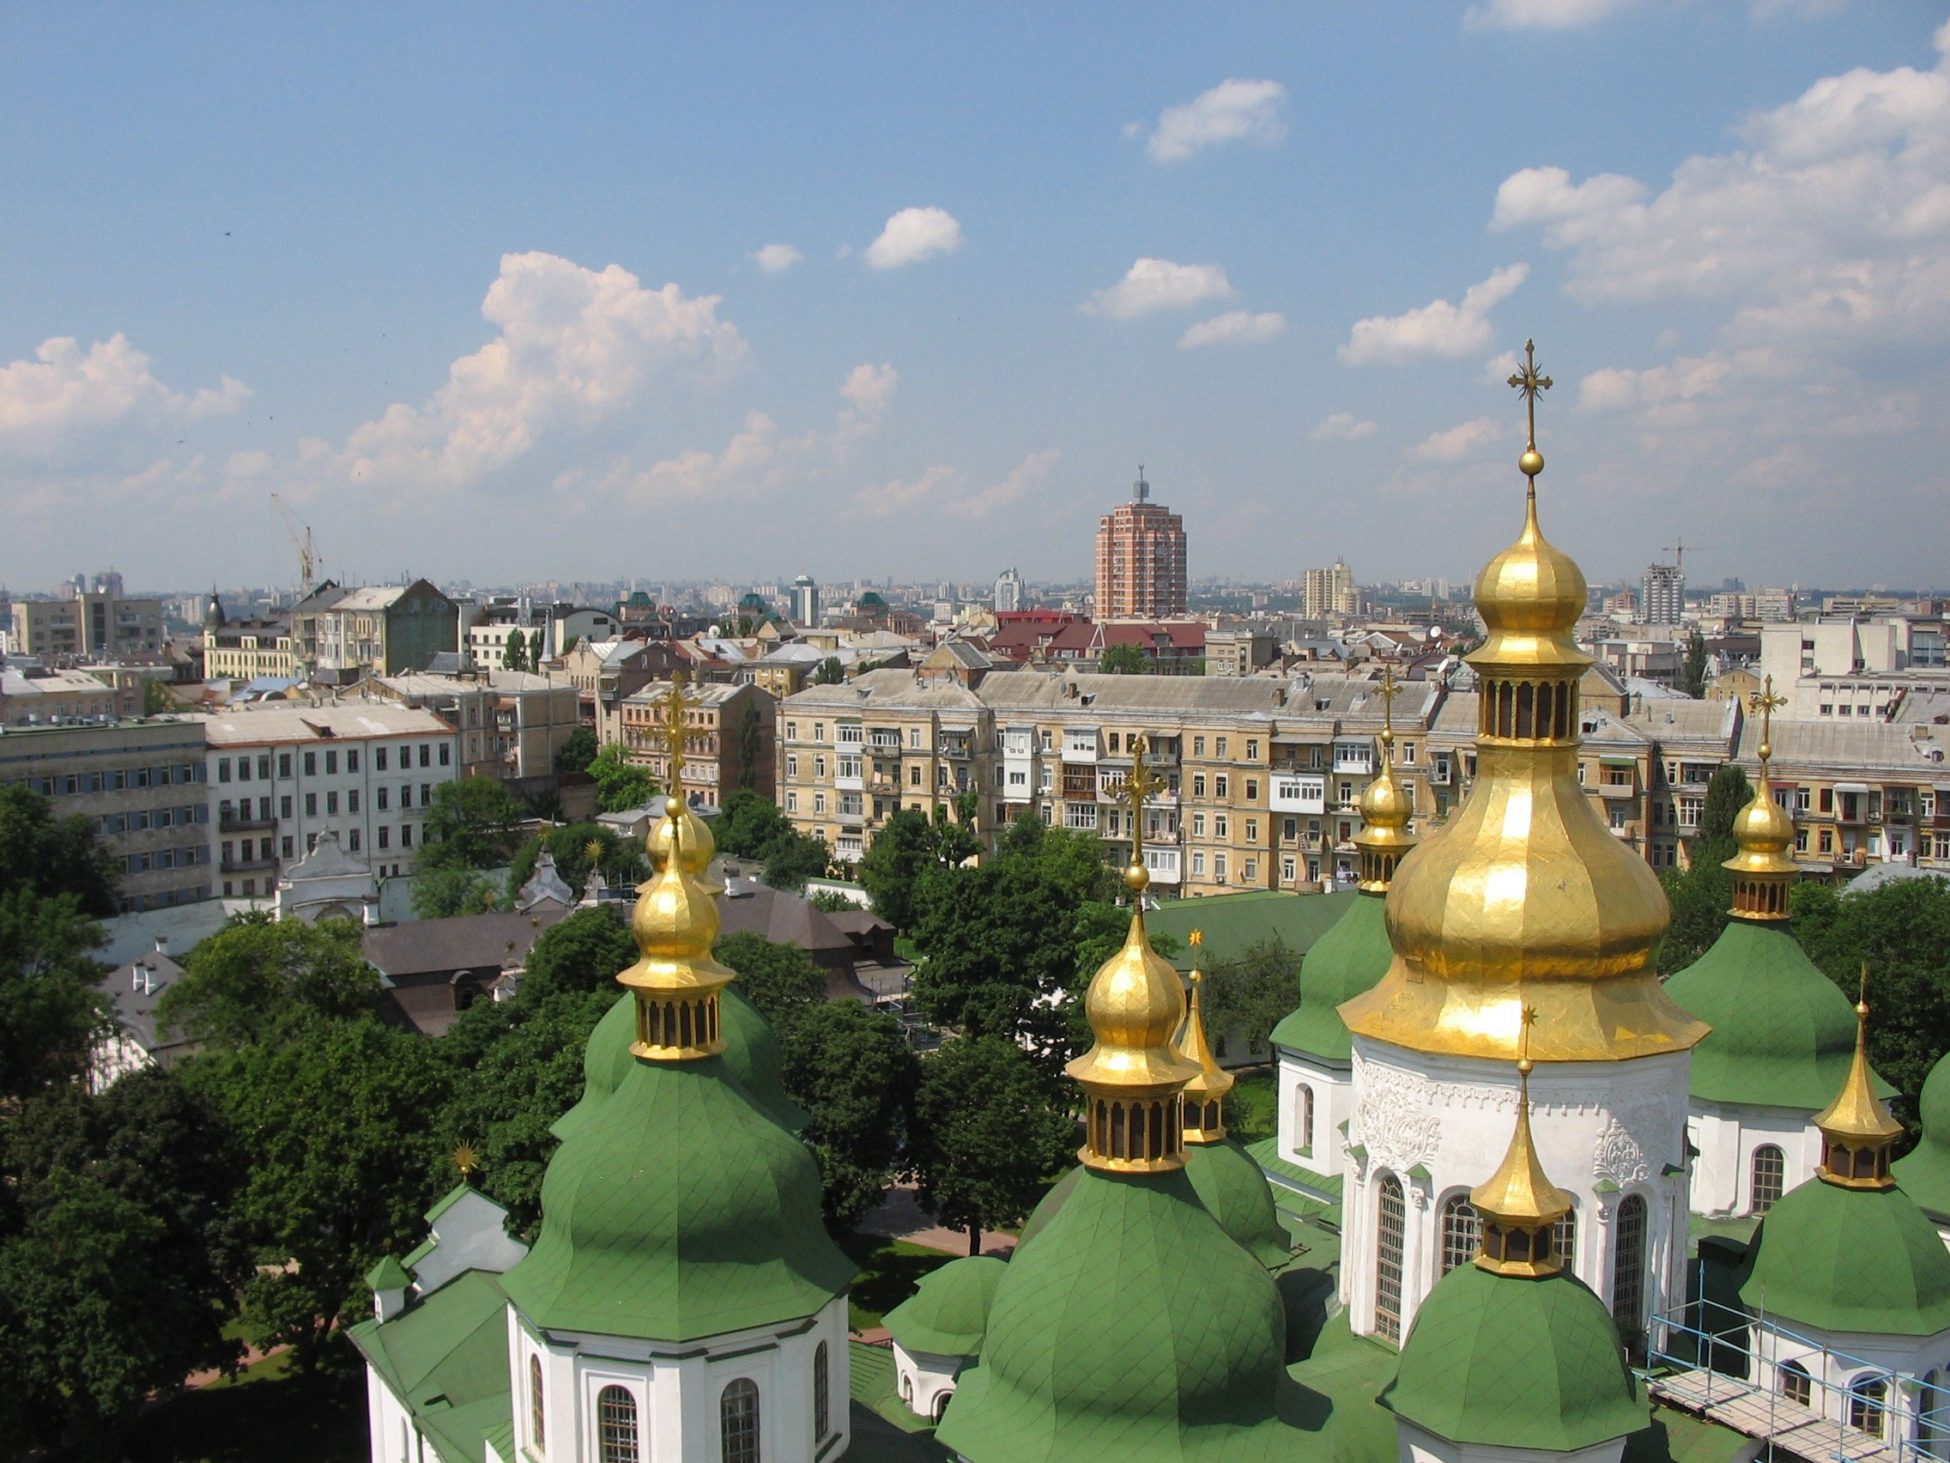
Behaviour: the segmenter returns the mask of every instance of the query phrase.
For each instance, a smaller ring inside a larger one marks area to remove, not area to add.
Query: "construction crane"
[[[1661,546],[1660,552],[1674,555],[1674,565],[1682,577],[1684,572],[1683,563],[1683,557],[1686,546],[1682,537],[1676,539],[1675,544],[1671,546]],[[1712,547],[1695,544],[1693,547],[1697,550]]]
[[[301,525],[279,495],[273,493],[272,498],[283,521],[286,531],[299,555],[301,574],[301,597],[308,597],[313,591],[315,583],[315,572],[320,562],[314,547],[311,527]]]

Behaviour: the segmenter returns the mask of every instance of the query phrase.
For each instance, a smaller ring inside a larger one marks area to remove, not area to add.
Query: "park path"
[[[959,1256],[968,1253],[968,1237],[965,1231],[940,1226],[920,1207],[913,1184],[901,1184],[887,1191],[877,1205],[856,1224],[860,1232],[896,1239]],[[1006,1258],[1015,1248],[1016,1236],[1000,1232],[984,1232],[982,1254]]]

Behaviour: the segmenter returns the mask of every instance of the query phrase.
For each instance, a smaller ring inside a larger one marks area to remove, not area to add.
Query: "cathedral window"
[[[755,1382],[741,1378],[730,1383],[722,1392],[720,1408],[722,1463],[760,1463],[760,1437],[759,1392]]]
[[[1392,1174],[1383,1178],[1379,1186],[1377,1210],[1377,1267],[1374,1327],[1387,1340],[1400,1342],[1402,1329],[1403,1260],[1406,1226],[1405,1202],[1401,1183]]]
[[[1465,1194],[1457,1194],[1445,1201],[1441,1211],[1441,1245],[1439,1277],[1473,1260],[1480,1243],[1481,1227],[1480,1217]]]
[[[1852,1428],[1879,1437],[1883,1436],[1886,1414],[1886,1403],[1888,1384],[1886,1377],[1878,1375],[1851,1383],[1848,1400],[1848,1425]]]
[[[816,1346],[813,1371],[814,1435],[815,1441],[823,1441],[829,1432],[830,1421],[829,1378],[829,1352],[827,1343],[822,1341]]]
[[[1645,1285],[1645,1269],[1648,1214],[1645,1198],[1637,1194],[1629,1194],[1619,1203],[1615,1224],[1616,1233],[1613,1280],[1613,1315],[1629,1347],[1635,1347],[1642,1335]]]
[[[529,1373],[531,1444],[537,1454],[545,1452],[544,1400],[541,1363],[539,1357],[531,1354],[529,1361]]]
[[[1556,1262],[1566,1270],[1575,1271],[1576,1217],[1574,1210],[1565,1212],[1551,1227],[1551,1253]]]
[[[1778,1373],[1780,1393],[1785,1399],[1802,1407],[1811,1406],[1813,1385],[1811,1376],[1800,1364],[1790,1361],[1781,1366]]]
[[[1779,1147],[1770,1144],[1760,1146],[1754,1151],[1751,1168],[1751,1213],[1762,1216],[1783,1195],[1785,1184],[1785,1165],[1783,1152]]]
[[[598,1447],[600,1463],[639,1463],[638,1444],[637,1408],[634,1396],[624,1387],[612,1385],[603,1387],[597,1396]]]
[[[1301,1084],[1295,1088],[1294,1137],[1294,1147],[1299,1153],[1310,1155],[1313,1147],[1314,1093],[1311,1085]]]

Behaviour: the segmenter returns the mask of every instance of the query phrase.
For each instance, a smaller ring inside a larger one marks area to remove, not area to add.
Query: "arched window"
[[[945,1389],[937,1395],[934,1402],[932,1412],[934,1422],[938,1426],[943,1419],[948,1405],[954,1394],[953,1389]]]
[[[1458,1193],[1445,1201],[1441,1210],[1441,1245],[1439,1277],[1472,1261],[1480,1244],[1481,1230],[1480,1217],[1468,1200],[1467,1195]]]
[[[1791,1361],[1781,1365],[1778,1370],[1779,1388],[1781,1395],[1788,1401],[1804,1407],[1810,1406],[1812,1399],[1812,1377],[1799,1363]]]
[[[1888,1384],[1886,1376],[1876,1375],[1852,1382],[1849,1390],[1847,1422],[1850,1427],[1878,1437],[1883,1435],[1886,1417],[1886,1403]]]
[[[1294,1097],[1294,1129],[1293,1146],[1301,1154],[1311,1154],[1313,1146],[1314,1092],[1310,1084],[1301,1084],[1296,1087]]]
[[[1576,1229],[1576,1210],[1570,1210],[1554,1222],[1551,1231],[1552,1255],[1560,1266],[1569,1271],[1575,1272]]]
[[[600,1463],[639,1463],[638,1444],[637,1409],[634,1397],[625,1387],[611,1385],[602,1388],[597,1397],[598,1442]]]
[[[1942,1423],[1941,1410],[1944,1404],[1944,1395],[1937,1387],[1938,1373],[1933,1367],[1923,1375],[1917,1390],[1917,1421],[1915,1433],[1918,1445],[1926,1453],[1935,1456]]]
[[[544,1399],[541,1362],[538,1356],[531,1354],[529,1360],[531,1443],[533,1450],[539,1454],[545,1451]]]
[[[821,1341],[815,1348],[813,1372],[813,1403],[814,1407],[815,1441],[824,1441],[829,1431],[830,1406],[829,1401],[829,1354],[827,1342]]]
[[[1388,1174],[1379,1185],[1377,1211],[1377,1272],[1375,1306],[1375,1330],[1387,1340],[1399,1342],[1401,1335],[1403,1262],[1406,1224],[1404,1192],[1398,1179]]]
[[[1783,1195],[1785,1176],[1785,1162],[1782,1148],[1767,1143],[1754,1149],[1751,1165],[1751,1213],[1762,1216]]]
[[[755,1382],[741,1378],[730,1383],[721,1394],[721,1463],[760,1463],[760,1433],[759,1392]]]
[[[1629,1194],[1619,1204],[1615,1221],[1615,1245],[1613,1275],[1613,1315],[1629,1348],[1636,1346],[1642,1332],[1644,1307],[1646,1236],[1648,1214],[1646,1202],[1641,1194]]]

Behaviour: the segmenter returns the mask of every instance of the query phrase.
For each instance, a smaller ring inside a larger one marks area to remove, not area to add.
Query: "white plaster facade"
[[[1821,1156],[1822,1139],[1809,1110],[1744,1104],[1714,1103],[1694,1098],[1687,1130],[1695,1152],[1689,1187],[1689,1205],[1693,1213],[1717,1217],[1743,1216],[1755,1213],[1756,1154],[1767,1147],[1780,1154],[1782,1179],[1774,1198],[1813,1178]]]
[[[949,1400],[953,1395],[960,1372],[972,1361],[972,1357],[909,1350],[896,1339],[892,1347],[895,1364],[898,1392],[904,1406],[916,1416],[938,1422]]]
[[[811,1317],[675,1345],[585,1333],[537,1331],[511,1305],[508,1310],[510,1375],[515,1456],[502,1462],[545,1457],[552,1463],[593,1463],[601,1457],[599,1438],[604,1390],[615,1387],[630,1399],[637,1441],[636,1457],[648,1463],[720,1457],[721,1409],[728,1387],[746,1381],[757,1389],[758,1456],[770,1463],[811,1463],[843,1457],[849,1443],[849,1366],[846,1298],[840,1295]],[[814,1391],[823,1347],[825,1379],[824,1436],[814,1437],[820,1410]],[[542,1438],[535,1437],[536,1400],[531,1384],[540,1368]]]
[[[1397,1420],[1398,1463],[1617,1463],[1622,1458],[1626,1439],[1621,1438],[1570,1452],[1557,1452],[1501,1446],[1453,1443],[1404,1420]]]
[[[1847,1428],[1852,1395],[1857,1388],[1880,1381],[1884,1385],[1880,1436],[1889,1443],[1907,1442],[1920,1453],[1940,1458],[1950,1457],[1950,1398],[1939,1394],[1934,1402],[1921,1401],[1925,1391],[1950,1384],[1950,1330],[1922,1337],[1831,1332],[1797,1323],[1790,1331],[1761,1318],[1751,1329],[1755,1381],[1764,1389],[1793,1396],[1786,1371],[1797,1367],[1810,1381],[1807,1406],[1825,1418]]]
[[[1276,1046],[1278,1107],[1277,1116],[1278,1154],[1284,1160],[1325,1178],[1341,1175],[1346,1169],[1347,1128],[1353,1117],[1355,1099],[1351,1065]]]
[[[1340,1294],[1356,1334],[1405,1338],[1418,1308],[1442,1274],[1442,1214],[1447,1203],[1485,1181],[1501,1164],[1514,1127],[1518,1080],[1512,1063],[1416,1052],[1356,1035],[1352,1071],[1356,1107],[1350,1124]],[[1539,1063],[1530,1080],[1532,1130],[1538,1156],[1551,1181],[1572,1196],[1574,1237],[1568,1267],[1615,1311],[1618,1226],[1614,1222],[1629,1201],[1641,1216],[1642,1296],[1637,1317],[1620,1322],[1628,1336],[1681,1298],[1688,1237],[1685,1139],[1690,1052],[1611,1063]],[[1378,1313],[1382,1188],[1391,1179],[1401,1185],[1403,1204],[1398,1336]]]

